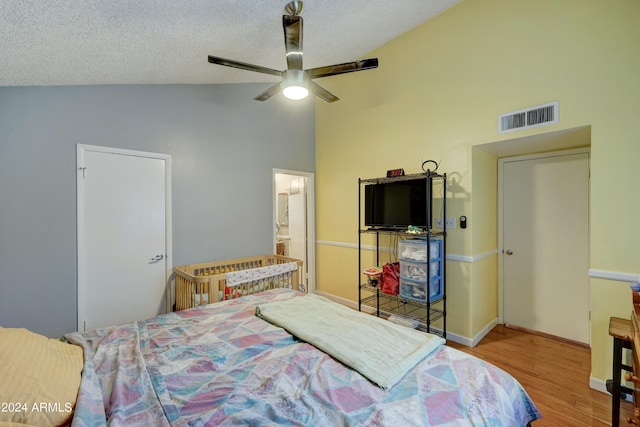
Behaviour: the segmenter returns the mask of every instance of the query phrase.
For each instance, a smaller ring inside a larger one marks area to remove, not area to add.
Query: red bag
[[[399,273],[400,269],[399,262],[395,262],[393,263],[388,263],[383,266],[382,280],[381,285],[381,289],[384,293],[393,295],[397,295],[399,292]]]

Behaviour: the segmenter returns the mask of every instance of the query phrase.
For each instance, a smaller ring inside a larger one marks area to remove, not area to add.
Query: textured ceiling
[[[206,61],[209,54],[277,69],[286,68],[282,22],[286,0],[1,0],[0,5],[0,86],[115,84],[175,84],[236,83],[274,81],[275,77],[210,64]],[[306,0],[301,14],[304,20],[304,69],[355,60],[461,1],[457,0]]]

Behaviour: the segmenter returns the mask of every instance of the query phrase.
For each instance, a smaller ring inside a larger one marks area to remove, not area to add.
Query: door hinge
[[[82,173],[83,180],[85,177],[85,172],[87,168],[85,167],[79,167],[78,170],[80,170]]]

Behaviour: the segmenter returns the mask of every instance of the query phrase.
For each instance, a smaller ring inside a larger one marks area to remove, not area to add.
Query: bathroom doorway
[[[274,253],[302,260],[303,264],[303,271],[301,272],[302,284],[301,290],[312,293],[315,289],[315,207],[314,174],[303,172],[273,169],[274,183],[274,210],[273,214],[274,234]]]

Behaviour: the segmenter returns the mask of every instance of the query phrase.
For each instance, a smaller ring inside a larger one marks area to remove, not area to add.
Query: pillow
[[[0,328],[0,426],[8,422],[35,425],[68,425],[71,421],[79,388],[83,366],[83,352],[81,347],[45,337],[24,329]]]

